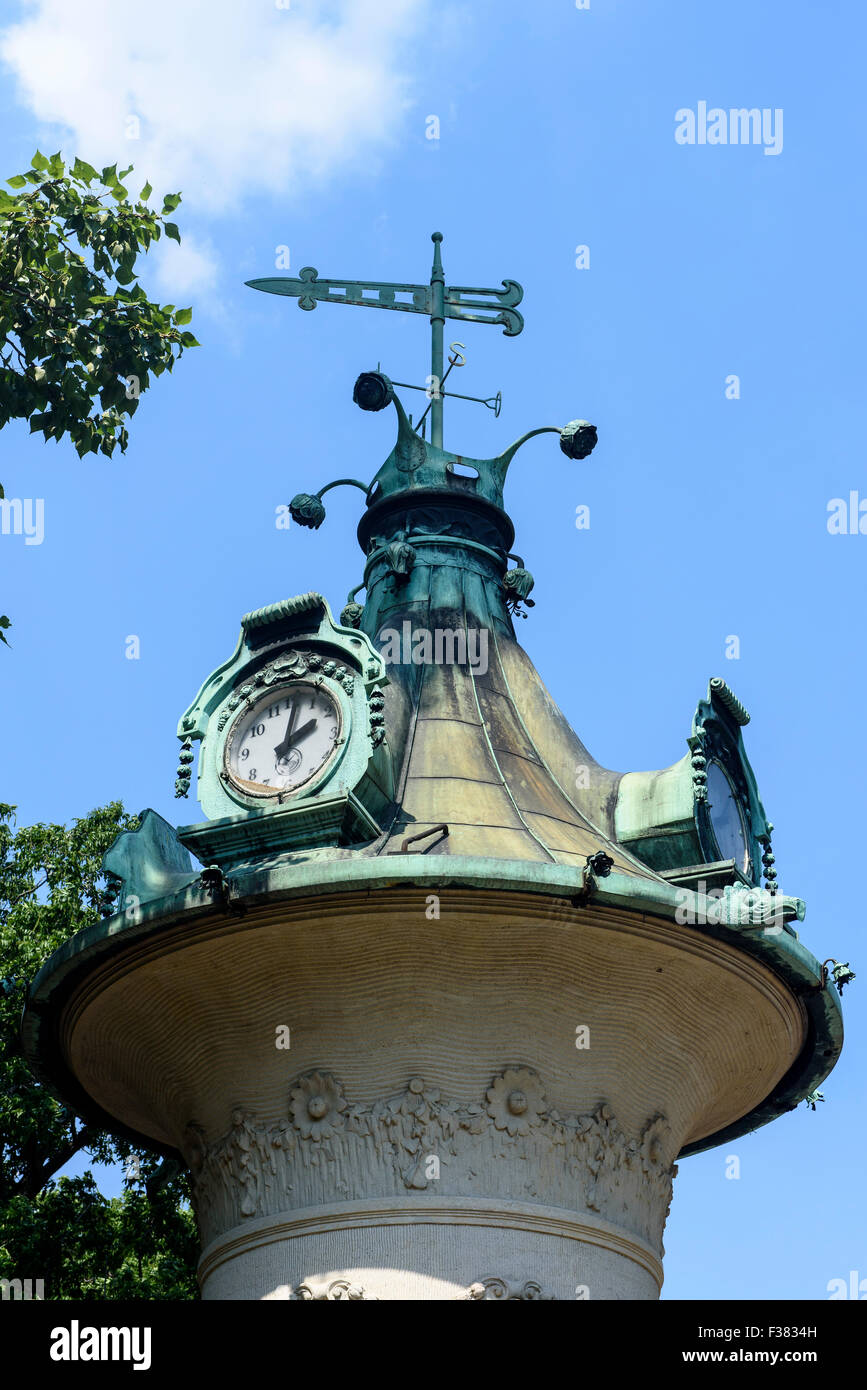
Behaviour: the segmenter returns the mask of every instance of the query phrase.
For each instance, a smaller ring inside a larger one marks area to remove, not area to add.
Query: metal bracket
[[[245,914],[246,908],[238,904],[233,904],[231,900],[231,884],[226,878],[221,868],[216,865],[210,865],[202,871],[199,880],[203,888],[225,912],[240,916]]]
[[[399,850],[395,851],[394,850],[387,852],[391,855],[408,853],[410,845],[420,840],[426,839],[435,834],[439,834],[442,839],[448,837],[449,833],[448,824],[442,823],[407,837],[403,839]],[[430,844],[424,852],[433,847]]]
[[[615,861],[604,851],[598,851],[586,857],[586,862],[581,871],[582,877],[581,889],[571,900],[572,905],[576,907],[584,907],[596,886],[598,878],[609,877]]]

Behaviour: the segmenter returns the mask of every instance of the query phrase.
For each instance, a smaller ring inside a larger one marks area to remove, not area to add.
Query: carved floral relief
[[[660,1249],[676,1168],[670,1163],[675,1148],[666,1117],[654,1114],[635,1137],[623,1133],[610,1106],[602,1104],[590,1115],[562,1115],[548,1104],[541,1078],[529,1068],[508,1068],[495,1078],[477,1103],[452,1102],[418,1076],[412,1077],[402,1093],[366,1104],[349,1102],[337,1077],[320,1070],[297,1078],[289,1088],[286,1118],[272,1125],[261,1124],[239,1106],[233,1110],[229,1132],[209,1146],[195,1123],[188,1126],[181,1144],[192,1174],[196,1209],[205,1242],[249,1217],[343,1201],[406,1196],[414,1191],[538,1203],[601,1216]]]

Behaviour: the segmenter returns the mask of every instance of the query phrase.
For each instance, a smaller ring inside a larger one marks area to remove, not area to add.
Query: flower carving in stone
[[[375,1297],[365,1292],[362,1286],[345,1278],[340,1278],[330,1282],[321,1282],[307,1281],[295,1290],[292,1298],[297,1301],[378,1301]]]
[[[401,1092],[365,1102],[346,1101],[339,1080],[323,1070],[303,1075],[290,1082],[288,1112],[276,1123],[264,1124],[236,1108],[227,1133],[211,1143],[194,1123],[188,1126],[181,1145],[193,1174],[196,1209],[206,1238],[249,1217],[285,1209],[371,1196],[388,1197],[403,1189],[413,1192],[432,1191],[463,1197],[479,1192],[478,1175],[484,1171],[493,1197],[522,1195],[620,1221],[628,1207],[633,1233],[658,1246],[670,1200],[676,1139],[664,1115],[652,1114],[638,1133],[622,1131],[611,1105],[601,1101],[590,1114],[563,1113],[548,1107],[540,1077],[531,1069],[515,1065],[494,1076],[476,1101],[454,1101],[420,1076],[411,1076]],[[484,1284],[466,1297],[513,1298],[516,1292]],[[529,1284],[521,1299],[542,1297]]]
[[[340,1085],[332,1075],[316,1072],[308,1076],[301,1078],[290,1094],[289,1112],[293,1123],[303,1137],[317,1142],[335,1136],[344,1126],[343,1114],[346,1106]]]
[[[512,1281],[495,1276],[487,1276],[482,1280],[476,1281],[457,1297],[457,1301],[554,1301],[554,1295],[544,1289],[537,1280]]]
[[[538,1124],[545,1105],[545,1099],[541,1081],[534,1071],[524,1068],[506,1070],[487,1091],[487,1112],[497,1129],[507,1131],[511,1135],[527,1135],[533,1125]]]

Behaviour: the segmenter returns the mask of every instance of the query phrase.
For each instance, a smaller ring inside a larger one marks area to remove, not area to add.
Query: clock
[[[343,720],[338,700],[322,685],[299,681],[269,691],[235,717],[224,746],[224,768],[231,782],[247,796],[271,798],[298,791],[326,768],[333,759],[339,744]]]
[[[207,820],[179,828],[178,839],[204,863],[227,869],[284,853],[369,844],[378,839],[393,815],[394,767],[386,733],[384,687],[389,683],[384,660],[364,632],[336,622],[324,597],[311,591],[244,615],[237,647],[231,657],[210,674],[179,722],[180,756],[175,795],[187,795],[194,771],[194,744],[199,743],[197,795]]]

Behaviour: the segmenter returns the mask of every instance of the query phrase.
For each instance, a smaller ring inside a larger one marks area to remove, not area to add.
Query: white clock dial
[[[227,742],[226,764],[229,775],[243,789],[259,795],[298,789],[322,769],[333,754],[340,731],[340,712],[338,704],[326,689],[302,682],[270,690],[236,720]]]

